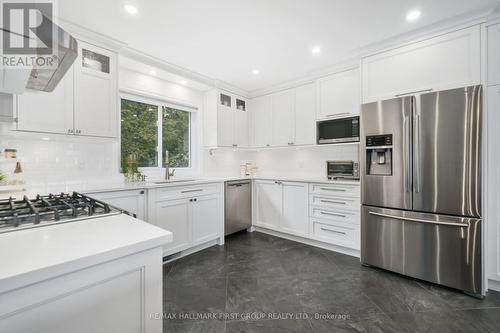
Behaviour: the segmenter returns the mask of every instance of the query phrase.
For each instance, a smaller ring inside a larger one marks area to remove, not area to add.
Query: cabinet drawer
[[[360,226],[340,223],[322,223],[325,221],[313,219],[311,221],[311,238],[317,240],[331,244],[337,245],[359,250],[360,246]]]
[[[315,218],[322,219],[335,222],[352,224],[355,225],[360,225],[360,210],[344,210],[328,208],[318,207],[312,206],[310,209],[310,217]]]
[[[357,184],[349,185],[351,184],[311,184],[310,193],[313,194],[325,195],[340,196],[353,197],[360,198],[360,186]]]
[[[218,192],[218,184],[203,184],[198,186],[188,186],[176,187],[160,188],[156,189],[156,200],[162,200],[176,198],[195,197],[205,195],[213,194]]]
[[[334,208],[360,210],[360,200],[359,198],[339,196],[310,195],[310,204],[318,207],[327,208]]]

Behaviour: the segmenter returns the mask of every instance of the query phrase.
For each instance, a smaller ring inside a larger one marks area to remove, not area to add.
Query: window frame
[[[195,117],[193,117],[198,111],[197,107],[186,106],[165,100],[129,93],[122,92],[119,96],[119,104],[120,108],[119,112],[120,116],[119,122],[120,126],[119,131],[119,161],[121,161],[121,102],[123,99],[135,102],[157,106],[157,118],[156,122],[157,130],[157,144],[156,142],[157,161],[158,165],[155,167],[139,167],[140,170],[148,172],[149,171],[155,171],[164,170],[163,155],[163,107],[171,108],[189,113],[189,167],[174,167],[170,169],[190,171],[195,169],[195,156],[194,152],[196,151],[194,144],[196,140],[193,139],[194,132],[193,130],[196,125]]]

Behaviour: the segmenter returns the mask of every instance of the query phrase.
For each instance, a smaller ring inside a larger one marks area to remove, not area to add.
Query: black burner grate
[[[109,214],[113,211],[112,207],[105,203],[91,198],[79,193],[75,192],[71,194],[63,193],[55,195],[51,194],[45,196],[37,195],[34,199],[30,199],[25,195],[23,199],[17,200],[11,198],[4,200],[0,200],[0,232],[6,229],[14,228],[27,225],[36,225],[45,222],[52,222],[65,221],[82,217],[87,217],[97,215]]]

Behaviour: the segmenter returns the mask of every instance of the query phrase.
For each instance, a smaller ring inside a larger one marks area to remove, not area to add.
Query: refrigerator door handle
[[[374,212],[369,212],[370,215],[374,215],[375,216],[388,218],[401,220],[415,222],[432,224],[437,225],[453,226],[458,227],[462,227],[466,228],[469,227],[469,224],[463,223],[445,222],[439,221],[435,221],[415,218],[398,216],[386,214]]]
[[[412,187],[411,180],[411,173],[410,168],[411,162],[410,139],[410,121],[408,116],[404,116],[403,123],[403,149],[405,168],[405,175],[406,192],[412,192],[411,185]]]
[[[414,163],[415,175],[414,173],[415,181],[415,192],[418,193],[420,192],[421,183],[421,146],[420,142],[421,136],[421,121],[419,111],[415,106],[415,122],[414,127],[415,125],[414,147],[415,153]]]

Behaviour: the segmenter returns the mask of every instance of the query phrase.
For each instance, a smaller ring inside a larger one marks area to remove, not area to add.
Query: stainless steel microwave
[[[317,122],[317,143],[320,144],[343,143],[350,142],[359,142],[359,115],[354,117],[333,119],[322,121]]]

